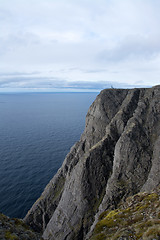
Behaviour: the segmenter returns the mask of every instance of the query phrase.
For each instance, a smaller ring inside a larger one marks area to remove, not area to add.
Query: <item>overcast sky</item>
[[[99,90],[108,87],[118,87],[151,86],[160,84],[160,0],[0,0],[0,91],[24,89],[58,91],[88,91]]]

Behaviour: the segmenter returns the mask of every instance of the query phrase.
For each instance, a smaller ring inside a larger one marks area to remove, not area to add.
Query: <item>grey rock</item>
[[[86,117],[86,126],[79,142],[74,145],[69,153],[66,157],[62,166],[47,186],[41,196],[29,211],[24,220],[28,224],[37,231],[42,232],[44,239],[55,240],[76,240],[87,239],[92,231],[98,219],[98,217],[104,210],[116,208],[117,204],[123,199],[140,191],[149,191],[160,183],[160,177],[159,173],[160,165],[160,85],[149,89],[108,89],[102,91],[91,106]]]

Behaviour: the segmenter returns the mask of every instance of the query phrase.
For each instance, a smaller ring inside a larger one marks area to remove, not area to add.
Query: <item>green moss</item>
[[[125,213],[130,213],[131,212],[131,208],[130,207],[125,209],[122,211]]]
[[[105,234],[102,233],[97,235],[95,240],[105,240],[106,239]]]
[[[138,239],[142,239],[143,232],[138,232],[140,233],[136,234],[136,238]]]
[[[147,229],[147,230],[143,235],[143,239],[146,240],[153,240],[151,239],[158,238],[159,240],[160,236],[160,227],[157,228],[157,226],[154,226]]]
[[[29,226],[24,223],[23,220],[18,219],[16,218],[11,219],[15,221],[14,222],[16,226],[21,227],[27,230],[29,229]]]
[[[2,214],[0,214],[0,226],[1,224],[0,233],[0,239],[11,240],[31,239],[42,239],[40,235],[41,234],[39,234],[35,232],[26,225],[23,221],[23,220],[15,218],[10,218]]]
[[[155,239],[155,240],[160,238],[160,205],[159,196],[156,191],[149,194],[147,193],[140,193],[128,198],[127,200],[119,205],[119,208],[111,211],[107,210],[100,215],[99,220],[94,230],[93,235],[91,239],[94,240],[98,239],[98,235],[100,240],[106,239],[115,240],[121,238],[126,237],[126,239],[145,240],[151,240]]]
[[[115,217],[119,212],[119,210],[113,210],[104,218],[106,219],[115,218]]]
[[[18,236],[17,236],[14,234],[8,231],[5,233],[5,238],[8,240],[18,240],[19,239]]]
[[[152,194],[147,195],[144,200],[147,201],[151,201],[152,202],[159,199],[158,195],[156,193],[152,193]]]
[[[139,207],[139,204],[136,208],[136,212],[137,211],[141,212],[149,206],[149,204],[144,204],[146,205],[140,205]]]
[[[92,236],[90,240],[106,240],[106,235],[102,233],[98,234],[94,236]]]
[[[97,223],[95,230],[96,233],[98,233],[106,228],[108,228],[112,227],[116,225],[121,221],[119,220],[121,219],[117,218],[116,217],[119,212],[118,210],[113,210],[111,211],[110,211],[108,215],[103,219]]]
[[[100,220],[104,219],[103,218],[107,216],[110,211],[111,210],[106,210],[108,211],[104,211],[104,212],[100,214],[99,219]]]

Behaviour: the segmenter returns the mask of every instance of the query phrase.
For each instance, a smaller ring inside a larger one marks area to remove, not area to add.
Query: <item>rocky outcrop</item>
[[[107,209],[115,209],[121,200],[142,190],[148,191],[160,183],[160,177],[158,173],[160,168],[160,152],[159,148],[160,136],[160,85],[149,89],[110,89],[102,91],[91,106],[86,117],[86,126],[79,142],[74,145],[64,161],[62,166],[47,186],[41,196],[33,206],[24,219],[27,224],[37,231],[42,232],[44,239],[55,240],[79,240],[89,238],[98,220],[99,215]]]
[[[35,232],[24,223],[23,220],[15,218],[10,218],[1,213],[0,214],[0,239],[3,240],[43,240],[43,239],[40,234]]]

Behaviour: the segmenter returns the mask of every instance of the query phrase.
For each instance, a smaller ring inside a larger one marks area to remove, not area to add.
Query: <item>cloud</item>
[[[0,87],[2,88],[7,87],[11,88],[12,87],[24,87],[33,88],[37,87],[37,84],[40,88],[42,87],[46,87],[50,88],[52,87],[56,88],[64,85],[65,83],[66,82],[60,79],[47,77],[24,77],[20,76],[22,77],[15,77],[1,78],[0,83]]]
[[[25,76],[18,77],[18,74],[16,77],[12,76],[6,75],[6,78],[2,78],[0,81],[0,88],[27,88],[32,88],[34,89],[38,87],[40,89],[64,89],[68,90],[69,89],[76,90],[80,89],[87,90],[87,89],[92,90],[101,90],[105,88],[112,88],[110,87],[119,88],[129,88],[137,86],[124,83],[119,83],[112,81],[85,81],[66,81],[66,79],[53,78],[47,77],[35,77]],[[140,82],[137,83],[138,87],[142,86]]]
[[[86,69],[81,69],[82,72],[87,73],[97,73],[106,72],[107,70],[108,69],[103,69],[99,68],[101,69],[88,69],[84,70]]]
[[[61,86],[67,87],[70,82],[77,82],[77,86],[81,86],[80,82],[93,83],[99,83],[99,87],[102,88],[102,82],[113,82],[118,84],[135,85],[140,82],[143,85],[154,85],[159,83],[160,67],[160,31],[159,27],[160,23],[160,2],[157,0],[106,0],[101,0],[97,1],[89,0],[53,0],[27,0],[6,0],[1,2],[0,7],[0,27],[1,31],[0,40],[0,83],[7,87],[12,85],[12,87],[21,86],[37,86],[35,87],[47,86],[54,82],[49,79],[56,79],[58,85],[58,80]],[[9,82],[9,75],[13,83]],[[11,76],[10,73],[16,73]],[[6,72],[6,76],[2,75]],[[17,73],[24,73],[22,75]]]
[[[146,60],[150,60],[157,57],[160,53],[160,39],[159,37],[155,39],[149,39],[144,37],[138,36],[129,36],[126,38],[112,49],[105,49],[98,54],[98,60],[100,60],[110,62],[118,62],[132,60],[137,59]]]
[[[0,73],[0,77],[6,77],[4,78],[11,76],[11,77],[16,76],[22,76],[20,77],[25,76],[29,75],[30,76],[31,75],[40,74],[40,72],[36,71],[32,72],[2,72]]]
[[[99,90],[107,88],[130,88],[135,87],[135,85],[131,85],[124,83],[120,83],[109,81],[111,82],[107,81],[100,81],[96,82],[86,81],[75,81],[77,82],[72,82],[68,83],[68,88],[79,89],[79,88],[82,89],[88,89]],[[139,87],[141,86],[139,83]]]

